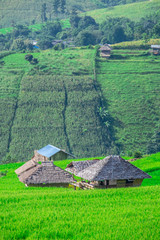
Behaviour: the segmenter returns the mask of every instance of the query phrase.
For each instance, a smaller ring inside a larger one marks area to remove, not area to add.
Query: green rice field
[[[144,240],[149,239],[156,240],[160,238],[160,200],[159,196],[160,192],[160,176],[158,171],[160,171],[160,154],[158,153],[133,162],[135,165],[148,172],[153,178],[144,181],[143,187],[135,188],[108,189],[90,190],[78,190],[74,191],[73,188],[38,188],[30,187],[26,188],[23,183],[19,182],[14,170],[24,163],[17,163],[0,165],[0,172],[7,170],[7,175],[0,178],[0,240],[17,239],[37,240],[52,239],[79,240],[83,239],[88,240],[107,240],[105,239],[114,240],[124,239],[135,240]],[[55,162],[56,165],[65,167],[71,160]]]

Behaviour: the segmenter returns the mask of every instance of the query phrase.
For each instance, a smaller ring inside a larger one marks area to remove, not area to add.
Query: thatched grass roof
[[[37,170],[42,166],[38,164],[39,165],[34,166],[28,170],[27,170],[18,176],[19,180],[24,183],[25,183],[26,179],[30,176]]]
[[[103,46],[98,50],[103,51],[111,51],[111,47],[107,46]]]
[[[139,179],[152,178],[149,175],[133,165],[119,156],[108,156],[102,160],[86,168],[78,173],[77,176],[90,181],[96,181],[111,180],[130,179]]]
[[[37,166],[38,162],[37,164],[34,160],[29,160],[31,161],[28,161],[20,167],[17,169],[15,171],[16,174],[19,175],[26,171],[27,171],[32,168],[36,166]]]
[[[67,166],[65,170],[76,175],[77,173],[90,166],[94,164],[98,161],[100,160],[96,159],[95,159],[93,160],[77,161],[73,161],[69,164]]]
[[[74,181],[71,174],[70,174],[66,171],[56,166],[51,162],[43,162],[38,169],[35,170],[29,177],[25,179],[25,183],[29,185],[30,184],[41,184],[46,183],[44,184],[62,183],[69,183],[74,182]]]

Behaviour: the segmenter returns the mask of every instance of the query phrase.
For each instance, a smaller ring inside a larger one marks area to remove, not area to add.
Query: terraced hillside
[[[106,154],[111,144],[110,134],[107,128],[102,122],[99,112],[101,105],[101,99],[95,83],[94,74],[94,60],[95,50],[81,49],[70,50],[56,51],[52,50],[39,53],[32,54],[38,58],[39,64],[34,66],[25,60],[25,54],[12,54],[2,58],[0,71],[1,79],[1,121],[2,125],[1,132],[1,158],[5,156],[6,152],[9,152],[11,156],[19,161],[26,160],[33,155],[33,150],[38,149],[49,143],[67,150],[77,156],[85,156]]]
[[[160,56],[151,56],[148,51],[140,50],[121,49],[119,50],[113,50],[112,53],[111,58],[107,60],[99,59],[97,61],[97,79],[101,87],[102,91],[107,103],[107,108],[114,121],[114,127],[116,134],[117,143],[121,146],[121,151],[128,152],[133,152],[139,149],[140,151],[145,152],[147,151],[147,145],[159,122],[160,116],[160,86],[159,82],[160,76]]]

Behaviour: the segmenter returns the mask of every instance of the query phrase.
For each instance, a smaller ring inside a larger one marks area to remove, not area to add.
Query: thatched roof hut
[[[153,53],[155,55],[159,55],[160,53],[160,45],[151,45],[151,50],[152,48],[151,53]]]
[[[77,161],[73,161],[69,164],[67,166],[65,170],[76,175],[79,172],[88,167],[94,164],[98,161],[100,160],[96,159],[95,159],[93,160]]]
[[[33,160],[29,160],[31,161],[28,161],[20,167],[19,168],[15,170],[15,173],[18,175],[22,174],[22,173],[31,169],[34,167],[36,167],[38,163],[37,163]]]
[[[149,175],[133,165],[119,156],[109,156],[104,159],[86,168],[78,173],[77,176],[90,181],[100,183],[97,185],[105,185],[105,187],[107,187],[111,185],[115,187],[122,186],[120,187],[133,186],[140,186],[144,178],[152,178]]]
[[[107,44],[100,47],[102,48],[99,49],[100,53],[100,56],[104,58],[109,58],[111,54],[111,50],[112,50],[110,46]]]
[[[140,179],[151,178],[149,175],[133,165],[119,156],[108,156],[102,160],[87,168],[86,168],[77,174],[77,176],[81,177],[88,180],[93,181],[111,180],[122,179]]]
[[[70,174],[66,171],[56,166],[51,162],[44,162],[40,165],[39,165],[37,169],[30,175],[26,178],[25,179],[24,183],[25,183],[28,185],[40,185],[44,184],[62,186],[67,185],[70,183],[74,182],[74,180],[71,174]]]

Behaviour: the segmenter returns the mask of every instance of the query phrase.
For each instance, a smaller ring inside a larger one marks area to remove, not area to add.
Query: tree
[[[60,0],[60,11],[63,15],[65,13],[66,7],[66,0]]]
[[[77,36],[75,41],[77,45],[82,46],[86,46],[91,44],[94,45],[96,44],[96,39],[95,35],[92,34],[92,32],[86,31],[81,31]]]
[[[27,26],[21,25],[16,25],[15,28],[14,28],[12,33],[11,33],[14,39],[15,38],[24,37],[28,37],[29,33],[30,35],[31,30],[26,27]]]
[[[83,17],[79,20],[78,25],[79,30],[83,30],[88,27],[91,26],[98,26],[94,19],[93,18],[89,16],[84,16],[86,17]]]
[[[16,39],[14,40],[13,41],[13,42],[11,46],[11,50],[21,50],[19,51],[24,50],[26,49],[26,47],[23,40],[21,39]]]
[[[117,27],[114,31],[113,35],[114,43],[116,43],[121,42],[126,40],[126,37],[124,31],[122,27]]]
[[[41,18],[42,22],[46,22],[47,21],[46,12],[47,10],[46,3],[44,3],[42,4],[41,13]]]
[[[55,15],[56,17],[59,12],[58,9],[60,4],[60,0],[53,0],[53,12]]]
[[[78,25],[81,18],[79,17],[75,9],[72,9],[71,15],[70,18],[70,23],[72,28],[78,28]]]
[[[62,31],[62,28],[60,22],[56,21],[58,22],[48,23],[46,23],[46,25],[42,27],[42,31],[41,29],[42,34],[44,37],[45,39],[48,35],[49,36],[55,37],[57,33]]]
[[[53,46],[51,40],[47,39],[41,39],[38,43],[38,47],[39,45],[40,49],[45,50],[49,48],[52,48]]]

